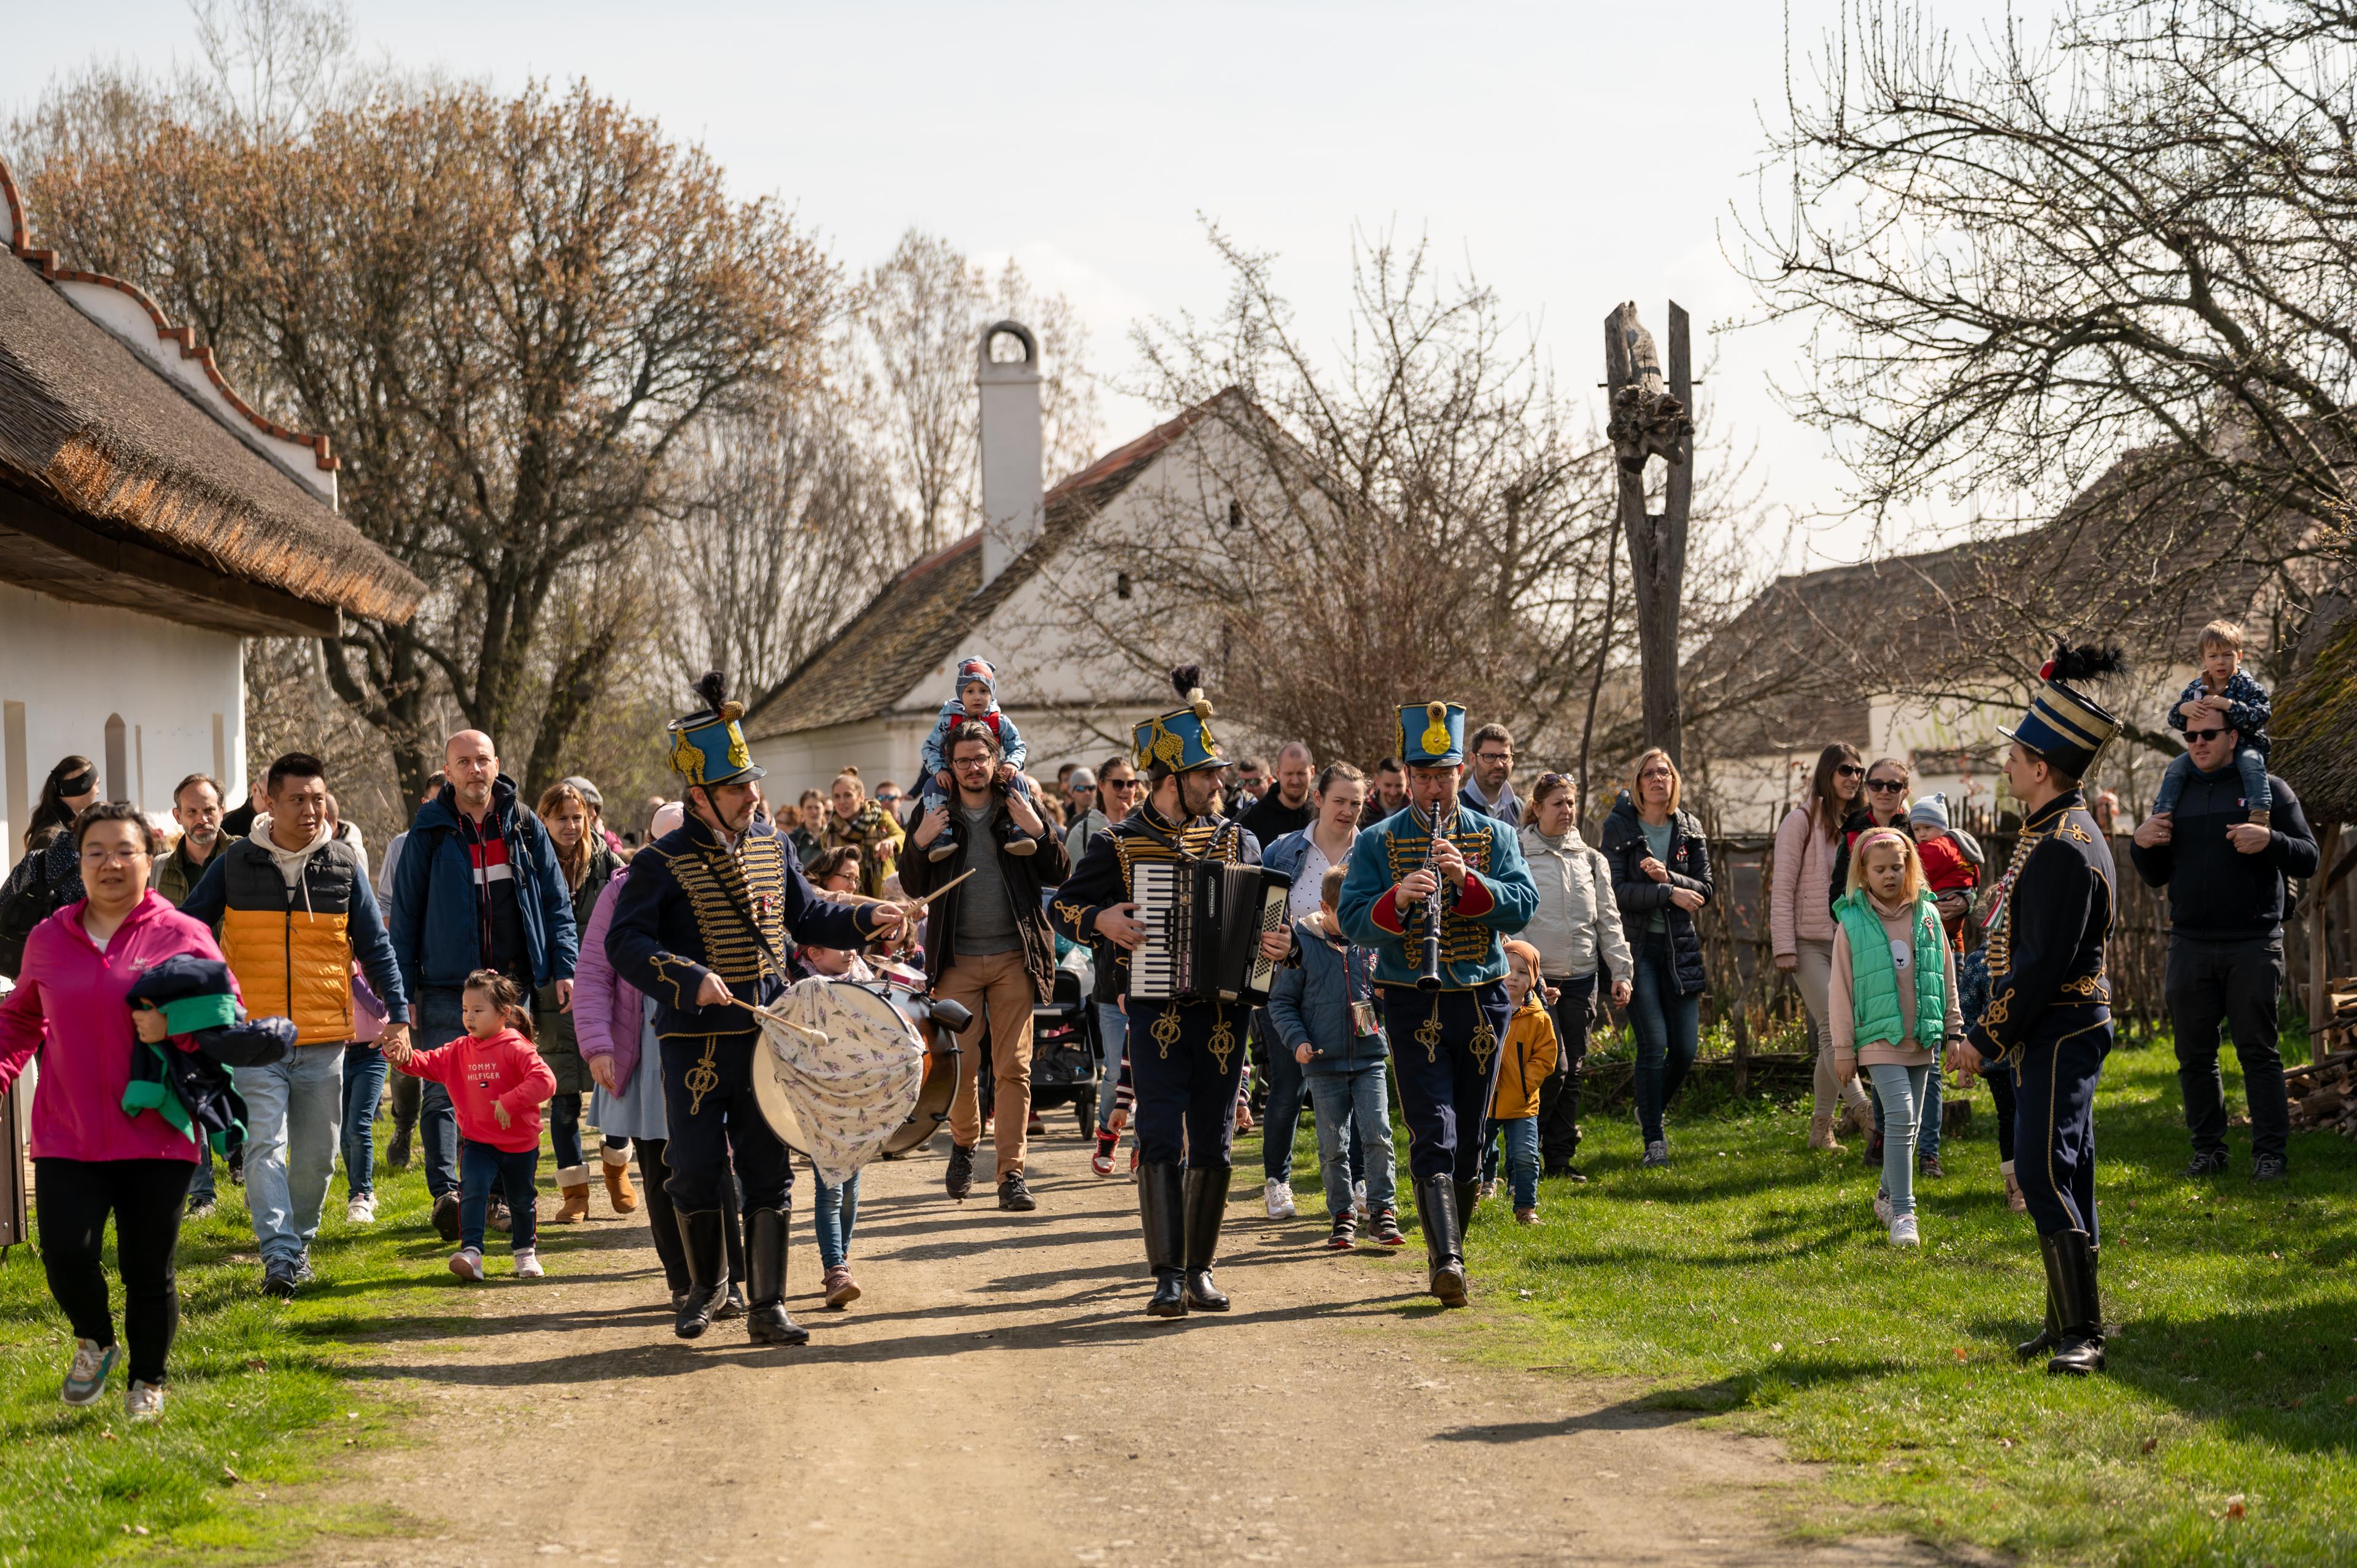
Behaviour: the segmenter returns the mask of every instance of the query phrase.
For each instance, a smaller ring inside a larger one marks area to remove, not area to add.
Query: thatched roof
[[[2311,823],[2319,828],[2330,822],[2357,822],[2357,615],[2352,615],[2328,637],[2305,671],[2277,693],[2273,704],[2271,769],[2291,785]]]
[[[1034,576],[1174,442],[1210,412],[1215,400],[1187,411],[1056,485],[1045,494],[1043,531],[986,585],[982,581],[982,534],[978,532],[917,562],[899,574],[836,634],[752,706],[744,724],[748,739],[764,739],[874,718],[887,714],[933,668],[956,654],[974,630]]]
[[[286,431],[256,415],[223,381],[210,355],[133,285],[61,267],[53,253],[34,249],[13,182],[0,164],[0,577],[64,598],[116,605],[241,635],[334,630],[338,612],[401,622],[414,613],[424,585],[331,510],[333,458],[324,438]]]

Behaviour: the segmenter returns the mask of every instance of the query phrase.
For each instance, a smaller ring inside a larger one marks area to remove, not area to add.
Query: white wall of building
[[[242,800],[244,734],[242,639],[231,635],[192,628],[130,610],[67,601],[0,583],[0,812],[8,864],[16,859],[23,826],[50,768],[65,755],[81,754],[101,765],[102,796],[131,800],[147,811],[169,811],[171,787],[190,772],[204,772],[221,779],[229,805]]]

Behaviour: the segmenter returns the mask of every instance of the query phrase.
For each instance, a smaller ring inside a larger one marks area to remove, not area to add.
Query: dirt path
[[[1239,1183],[1220,1275],[1237,1310],[1169,1325],[1147,1319],[1132,1186],[1091,1176],[1080,1144],[1061,1133],[1034,1147],[1039,1213],[1021,1217],[941,1194],[938,1155],[870,1167],[853,1254],[867,1296],[846,1314],[821,1309],[808,1220],[798,1214],[789,1305],[814,1336],[801,1350],[754,1348],[730,1323],[692,1348],[672,1338],[660,1273],[639,1219],[598,1220],[555,1241],[548,1283],[479,1286],[479,1329],[459,1354],[408,1355],[395,1338],[380,1369],[413,1382],[426,1408],[413,1447],[367,1459],[335,1498],[394,1505],[425,1522],[408,1538],[322,1546],[314,1563],[424,1568],[533,1562],[666,1564],[953,1565],[958,1568],[1082,1563],[1858,1563],[1932,1560],[1894,1541],[1809,1550],[1779,1539],[1763,1492],[1800,1478],[1767,1442],[1700,1428],[1676,1414],[1634,1410],[1608,1391],[1451,1359],[1441,1343],[1458,1326],[1422,1308],[1420,1261],[1328,1254],[1320,1224],[1266,1222]]]

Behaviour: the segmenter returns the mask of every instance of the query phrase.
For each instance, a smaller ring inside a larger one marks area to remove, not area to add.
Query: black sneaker
[[[461,1229],[461,1215],[459,1197],[454,1190],[444,1194],[436,1201],[432,1218],[433,1223],[439,1236],[446,1241],[455,1241],[458,1240]]]
[[[1014,1172],[1001,1178],[998,1184],[998,1208],[1006,1211],[1028,1212],[1037,1209],[1037,1203],[1029,1192],[1022,1172]]]
[[[937,863],[955,854],[959,847],[959,826],[952,812],[952,818],[941,833],[928,848],[927,854],[930,861]]]
[[[2276,1155],[2260,1155],[2255,1156],[2250,1180],[2256,1182],[2268,1182],[2285,1179],[2288,1174],[2287,1156]]]
[[[1865,1163],[1871,1167],[1878,1169],[1883,1164],[1885,1149],[1885,1140],[1881,1135],[1875,1135],[1867,1145],[1863,1157]]]
[[[944,1175],[944,1186],[949,1197],[961,1201],[967,1197],[971,1190],[974,1161],[974,1149],[953,1144]]]
[[[413,1133],[410,1128],[401,1127],[396,1130],[388,1143],[386,1153],[386,1164],[391,1170],[396,1173],[406,1172],[411,1161]]]
[[[1926,1178],[1943,1179],[1947,1174],[1937,1155],[1923,1155],[1919,1157],[1918,1167],[1920,1176]]]
[[[2188,1178],[2199,1178],[2227,1174],[2230,1168],[2230,1157],[2226,1150],[2221,1149],[2198,1152],[2183,1172]]]
[[[296,1265],[288,1261],[274,1259],[266,1262],[262,1288],[264,1295],[288,1300],[296,1294],[299,1284]]]

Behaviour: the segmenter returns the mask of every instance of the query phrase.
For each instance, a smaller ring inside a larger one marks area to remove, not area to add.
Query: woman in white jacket
[[[1843,843],[1843,823],[1858,807],[1866,769],[1858,751],[1846,743],[1835,742],[1823,748],[1813,773],[1807,798],[1790,811],[1775,832],[1770,895],[1770,930],[1776,968],[1795,977],[1816,1047],[1810,1148],[1839,1151],[1835,1135],[1837,1100],[1848,1102],[1863,1129],[1871,1127],[1871,1103],[1854,1072],[1845,1082],[1835,1076],[1829,1018],[1829,990],[1835,923],[1825,894]]]
[[[1585,843],[1577,829],[1575,782],[1566,774],[1543,773],[1533,786],[1517,838],[1538,891],[1537,910],[1519,936],[1538,950],[1546,1002],[1560,1046],[1555,1072],[1542,1084],[1539,1125],[1544,1176],[1585,1180],[1571,1165],[1579,1143],[1580,1077],[1595,993],[1600,980],[1608,983],[1614,1005],[1627,1005],[1634,969],[1608,865],[1599,851]]]

